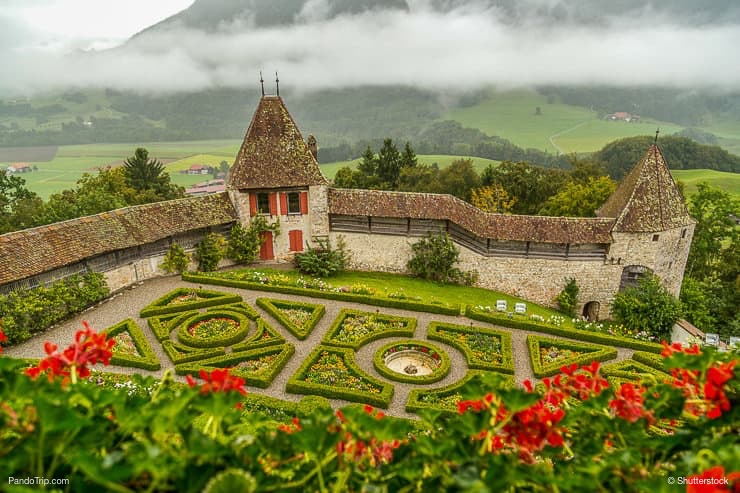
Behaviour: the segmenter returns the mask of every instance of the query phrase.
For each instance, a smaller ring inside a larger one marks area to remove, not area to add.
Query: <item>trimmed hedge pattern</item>
[[[555,375],[559,372],[561,367],[570,365],[574,363],[581,365],[590,363],[595,360],[601,362],[616,358],[617,354],[616,349],[590,343],[566,341],[561,339],[555,339],[532,335],[527,335],[527,341],[530,358],[534,374],[538,378]],[[583,354],[559,360],[549,364],[542,364],[540,350],[542,345],[557,348],[582,352],[587,351]]]
[[[651,353],[635,351],[632,356],[632,359],[643,364],[662,372],[669,373],[664,364],[664,359],[662,356]]]
[[[158,341],[162,342],[170,339],[170,333],[184,320],[197,314],[199,312],[193,311],[173,314],[168,315],[151,317],[147,319],[147,323]]]
[[[259,318],[256,322],[256,329],[255,334],[250,337],[245,341],[232,346],[232,352],[246,351],[263,347],[282,344],[286,343],[286,339],[263,319]]]
[[[177,331],[177,336],[179,341],[186,345],[197,348],[208,348],[225,346],[229,346],[238,342],[245,338],[249,330],[249,320],[242,315],[235,312],[221,311],[213,311],[202,314],[198,314],[187,318],[178,324]],[[238,323],[238,328],[231,333],[218,337],[206,339],[193,336],[188,331],[189,327],[198,322],[215,318],[226,318],[234,321]]]
[[[224,348],[195,349],[170,340],[161,341],[165,352],[175,365],[209,358],[225,354]]]
[[[669,374],[634,360],[624,360],[619,362],[606,365],[602,367],[601,373],[606,376],[615,376],[640,380],[646,377],[650,379],[654,378],[659,382],[665,380]]]
[[[231,373],[245,379],[247,385],[262,388],[268,387],[296,350],[292,344],[282,344],[214,357],[200,361],[176,365],[176,373],[181,375],[185,374],[198,375],[201,369],[210,370],[217,368],[233,367]],[[257,363],[263,361],[258,370],[241,369],[240,364]],[[267,359],[274,356],[274,358],[267,360]]]
[[[393,394],[393,386],[382,382],[365,373],[356,363],[354,359],[354,351],[350,348],[343,348],[319,345],[304,361],[293,376],[289,380],[286,386],[286,390],[291,393],[316,395],[328,398],[341,398],[350,401],[364,403],[384,408],[388,407]],[[334,355],[346,369],[337,368],[337,381],[331,385],[306,381],[310,368],[321,361],[322,357]],[[361,380],[368,386],[374,388],[377,392],[364,391],[340,386],[352,377]]]
[[[146,337],[133,319],[127,319],[108,328],[103,331],[111,338],[126,333],[130,336],[138,353],[137,355],[126,354],[116,351],[116,345],[113,346],[113,355],[110,362],[115,365],[131,367],[149,370],[159,370],[161,365]]]
[[[415,331],[417,322],[414,318],[396,316],[384,314],[368,312],[350,309],[342,309],[323,339],[322,343],[335,346],[352,348],[356,350],[363,345],[375,340],[388,337],[412,337]],[[371,318],[376,321],[390,324],[399,323],[402,327],[396,329],[380,330],[373,331],[358,338],[351,342],[335,339],[341,331],[344,323],[347,319],[358,317]]]
[[[289,286],[268,285],[254,282],[221,278],[201,273],[189,273],[182,274],[182,280],[192,282],[261,291],[290,294],[343,301],[354,302],[377,306],[456,316],[460,314],[461,308],[460,304],[444,305],[426,303],[410,300],[403,300],[359,294],[327,291]]]
[[[435,345],[426,342],[409,339],[389,343],[379,348],[375,353],[373,359],[373,364],[377,372],[391,380],[407,383],[420,384],[430,384],[438,381],[445,377],[449,372],[451,363],[447,353]],[[433,359],[431,355],[435,354],[439,356],[437,360],[438,365],[431,374],[423,375],[404,374],[393,371],[385,365],[385,358],[391,354],[390,350],[396,347],[396,352],[407,350],[416,350],[424,352],[428,356]]]
[[[141,310],[140,315],[143,318],[159,315],[174,313],[218,305],[237,303],[243,301],[240,296],[222,292],[199,289],[187,288],[177,288],[154,301]],[[169,305],[170,302],[180,296],[184,296],[194,294],[199,298],[205,299],[185,302],[173,305]]]
[[[564,328],[537,322],[532,320],[520,318],[516,315],[512,318],[492,312],[477,310],[469,304],[465,310],[465,316],[472,319],[512,328],[549,334],[589,342],[632,349],[654,353],[660,353],[663,349],[662,345],[650,342],[621,337],[595,332],[580,330],[572,328]]]
[[[508,332],[485,328],[459,325],[437,322],[431,322],[426,336],[431,340],[439,341],[449,345],[461,351],[465,355],[469,368],[493,371],[514,375],[514,366],[511,336]],[[473,349],[467,339],[468,335],[473,336],[494,337],[498,339],[500,343],[501,362],[497,363],[483,359],[475,355]],[[454,337],[449,333],[456,333],[463,337]]]
[[[266,298],[258,298],[255,303],[266,311],[291,332],[294,336],[300,340],[305,340],[318,323],[325,313],[325,308],[323,305]],[[301,310],[306,312],[310,312],[310,317],[305,323],[300,326],[294,323],[282,310],[287,309]]]
[[[405,408],[407,412],[415,413],[424,409],[428,409],[441,411],[447,414],[456,414],[458,409],[456,404],[463,398],[460,389],[477,375],[487,373],[482,370],[469,370],[461,380],[452,384],[442,387],[434,389],[414,389],[410,391]],[[504,385],[513,387],[515,383],[514,377],[509,375],[502,376]]]
[[[257,320],[260,316],[258,312],[250,305],[247,303],[242,301],[242,302],[219,306],[207,309],[207,311],[220,310],[227,310],[236,312],[241,314],[251,320]]]

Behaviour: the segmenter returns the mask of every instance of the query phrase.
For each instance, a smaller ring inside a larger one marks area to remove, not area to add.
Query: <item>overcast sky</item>
[[[180,26],[142,36],[111,50],[133,34],[192,4],[191,0],[0,0],[0,94],[16,94],[71,87],[109,87],[147,91],[195,90],[210,87],[253,87],[259,69],[272,74],[277,68],[286,84],[305,90],[368,84],[412,84],[431,89],[469,89],[492,85],[504,88],[549,84],[663,85],[690,88],[740,89],[740,25],[731,23],[704,24],[699,27],[659,16],[631,16],[608,18],[606,23],[591,25],[546,22],[537,18],[514,24],[502,21],[500,12],[472,0],[465,8],[444,13],[431,10],[426,0],[412,0],[410,11],[382,11],[327,19],[320,16],[330,0],[309,0],[311,15],[302,16],[295,25],[259,29],[244,22],[227,23],[217,32],[208,33]],[[559,0],[531,0],[554,4]]]

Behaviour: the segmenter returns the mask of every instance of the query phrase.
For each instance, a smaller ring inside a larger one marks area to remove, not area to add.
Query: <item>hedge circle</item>
[[[389,343],[382,346],[375,352],[373,359],[374,366],[378,373],[391,380],[407,383],[426,384],[437,382],[446,376],[449,372],[451,364],[450,359],[446,352],[437,346],[423,341],[409,339]]]
[[[189,346],[199,348],[208,348],[229,346],[238,342],[245,338],[249,330],[249,320],[237,313],[224,311],[213,311],[191,317],[180,323],[177,329],[177,336],[180,342]],[[209,334],[207,333],[215,329],[217,333]]]

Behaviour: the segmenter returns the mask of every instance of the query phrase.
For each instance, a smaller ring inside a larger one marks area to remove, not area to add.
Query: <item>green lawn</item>
[[[671,171],[674,179],[679,180],[686,185],[686,193],[689,195],[695,192],[697,184],[704,181],[708,182],[710,185],[721,189],[740,197],[740,174],[702,169],[695,170],[675,170]]]
[[[347,271],[336,276],[325,279],[328,284],[338,287],[356,284],[361,284],[375,289],[377,294],[384,296],[393,293],[402,293],[411,298],[415,298],[423,302],[441,301],[456,304],[464,305],[469,304],[495,307],[496,300],[507,300],[509,309],[513,311],[515,302],[526,302],[528,314],[538,314],[546,319],[552,315],[562,316],[566,319],[563,326],[572,327],[571,318],[555,310],[535,304],[526,300],[499,292],[481,288],[457,285],[441,284],[397,274],[373,272]],[[256,269],[242,269],[246,271],[257,271],[270,274],[277,274],[296,279],[301,275],[297,272],[258,268]]]
[[[474,167],[478,173],[482,172],[489,164],[499,165],[500,161],[477,157],[460,156],[452,155],[417,155],[418,162],[430,165],[436,163],[440,169],[448,167],[454,160],[461,159],[473,159],[474,163]],[[355,168],[362,159],[359,158],[354,160],[320,164],[321,172],[329,179],[333,179],[339,169],[345,166],[349,166]]]

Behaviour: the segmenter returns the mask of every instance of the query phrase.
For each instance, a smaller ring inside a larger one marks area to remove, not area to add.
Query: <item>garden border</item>
[[[472,319],[516,329],[527,330],[558,336],[565,337],[591,343],[604,344],[653,353],[659,353],[664,349],[662,345],[650,342],[631,339],[595,332],[586,331],[573,328],[565,328],[542,324],[529,320],[520,320],[516,318],[508,318],[508,316],[500,316],[493,313],[477,310],[471,305],[467,305],[465,309],[465,316]]]
[[[460,304],[448,305],[442,305],[405,300],[401,300],[349,293],[325,291],[299,287],[265,284],[241,280],[227,279],[204,275],[200,273],[187,272],[182,274],[182,280],[190,282],[238,288],[243,289],[281,293],[359,303],[375,306],[393,308],[455,316],[460,315],[462,308]]]
[[[163,349],[174,365],[198,361],[226,354],[224,347],[197,349],[192,348],[168,339],[161,342]],[[178,349],[177,346],[183,347],[183,350]],[[184,355],[179,353],[185,351]]]
[[[477,375],[482,375],[486,373],[492,373],[485,370],[470,369],[461,380],[442,387],[430,389],[412,389],[409,393],[405,406],[406,411],[412,413],[417,413],[421,410],[428,409],[438,411],[448,415],[457,414],[457,409],[453,410],[432,404],[419,401],[422,396],[428,394],[450,394],[456,392],[471,380]],[[499,372],[494,372],[501,376],[504,382],[512,386],[516,385],[513,375],[504,374]]]
[[[206,311],[221,310],[228,310],[240,313],[246,317],[251,320],[257,320],[261,315],[250,305],[244,301],[219,306],[215,306],[207,309]]]
[[[511,333],[507,332],[483,327],[476,327],[442,322],[432,321],[429,325],[427,332],[427,337],[431,340],[438,341],[456,348],[464,354],[469,368],[491,371],[513,375],[514,373],[514,364]],[[460,341],[439,333],[439,329],[444,327],[466,333],[479,333],[497,336],[501,340],[502,363],[496,364],[480,361],[472,354],[469,347]]]
[[[206,290],[198,288],[184,288],[176,288],[150,303],[140,311],[140,317],[147,318],[152,316],[175,313],[213,306],[220,305],[237,303],[242,301],[241,296],[217,291]],[[202,301],[188,302],[177,305],[168,306],[166,304],[179,295],[190,293],[196,291],[198,295],[207,299]]]
[[[284,336],[280,333],[262,318],[258,318],[255,322],[256,328],[255,334],[244,341],[237,344],[232,345],[232,352],[241,352],[268,346],[283,344],[287,342]],[[260,337],[263,332],[268,332],[274,337],[266,341],[259,341]]]
[[[310,334],[327,311],[324,305],[304,302],[299,302],[287,300],[280,300],[272,298],[263,298],[261,297],[256,299],[256,304],[270,314],[299,340],[305,340]],[[280,306],[287,308],[297,307],[298,310],[310,309],[311,315],[304,326],[300,327],[284,316],[281,311]]]
[[[580,341],[576,342],[559,339],[554,339],[537,335],[527,334],[527,344],[530,361],[535,377],[540,378],[554,375],[560,372],[560,368],[576,363],[580,365],[591,363],[593,361],[597,361],[601,362],[610,360],[617,357],[617,350],[613,348],[601,345]],[[587,349],[591,348],[597,350],[581,355],[572,357],[545,365],[540,362],[541,355],[539,350],[541,342],[545,342],[560,349],[579,350]]]
[[[198,313],[179,322],[177,326],[177,335],[178,341],[187,346],[198,348],[210,348],[230,346],[240,341],[246,337],[249,331],[250,321],[245,316],[233,311],[222,312],[218,310],[202,313]],[[200,321],[218,317],[229,318],[239,323],[239,326],[234,333],[224,337],[209,339],[196,338],[189,333],[188,329],[191,325]]]
[[[670,370],[665,367],[664,363],[664,359],[662,356],[651,353],[639,351],[635,351],[633,354],[631,359],[662,372],[668,374],[670,373]]]
[[[601,371],[602,375],[609,376],[627,377],[631,376],[641,380],[643,374],[651,375],[656,378],[657,381],[663,381],[671,376],[667,373],[633,359],[627,359],[621,361],[612,363],[602,366]],[[640,371],[625,370],[623,368],[631,365],[636,366]]]
[[[405,339],[387,343],[374,352],[373,363],[375,370],[383,376],[391,380],[402,383],[419,384],[429,384],[437,382],[448,375],[451,367],[451,362],[447,352],[435,345],[427,342],[413,339]],[[439,365],[431,374],[418,376],[401,374],[389,369],[385,364],[383,353],[393,347],[398,345],[419,346],[424,347],[440,355]]]
[[[128,318],[101,331],[106,334],[106,337],[111,338],[124,332],[129,333],[140,356],[126,355],[114,352],[109,363],[120,366],[125,366],[147,370],[157,370],[161,369],[161,364],[142,330],[132,318]]]
[[[345,347],[319,345],[304,359],[300,366],[287,382],[286,391],[290,393],[316,395],[328,398],[338,398],[377,406],[386,409],[389,405],[395,389],[392,385],[381,381],[370,375],[357,365],[354,357],[355,353],[353,349]],[[330,386],[322,384],[311,383],[303,381],[306,372],[318,359],[323,351],[340,355],[344,363],[350,371],[381,389],[380,394],[372,394],[367,392]]]
[[[416,318],[385,314],[378,312],[374,313],[361,310],[343,308],[339,313],[336,318],[323,337],[321,344],[333,346],[350,348],[356,351],[362,346],[370,342],[387,337],[413,337],[417,326],[417,322]],[[341,328],[342,322],[349,316],[359,316],[369,315],[385,321],[407,321],[407,326],[401,329],[395,329],[383,331],[372,332],[351,343],[331,340]]]

